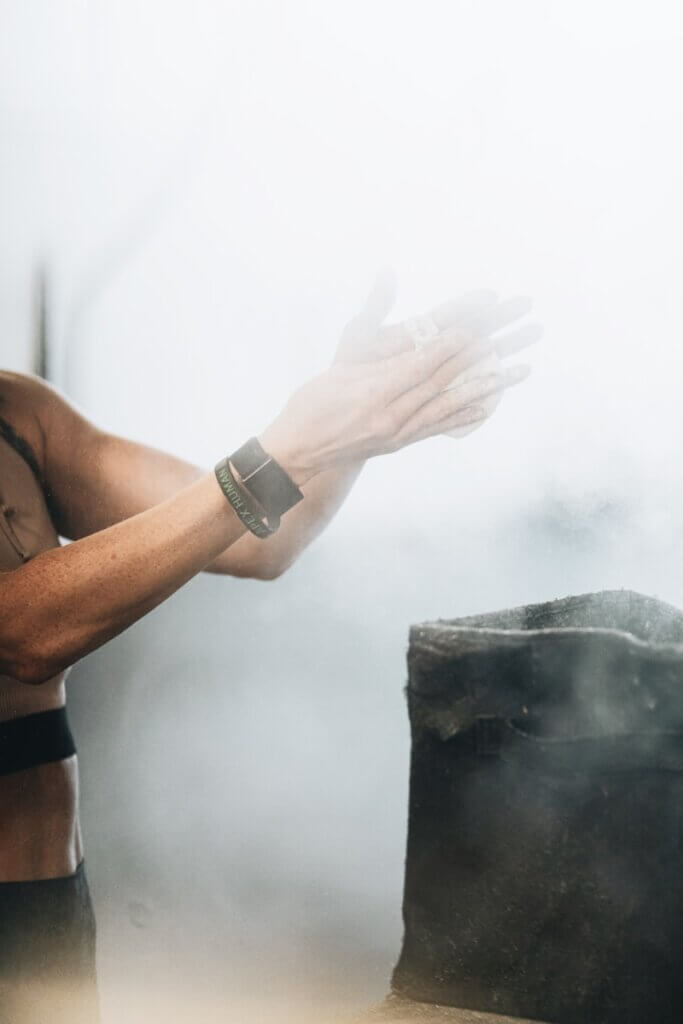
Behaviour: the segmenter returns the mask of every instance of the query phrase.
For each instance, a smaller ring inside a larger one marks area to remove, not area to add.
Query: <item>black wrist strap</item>
[[[280,465],[265,452],[257,438],[253,437],[229,457],[229,462],[239,475],[241,486],[245,488],[263,508],[270,522],[277,519],[303,499],[304,495]]]
[[[265,539],[276,531],[279,525],[279,516],[273,521],[268,515],[267,522],[250,507],[249,496],[237,482],[231,471],[228,458],[224,458],[215,465],[215,475],[224,494],[232,507],[245,526],[255,535],[261,539]]]

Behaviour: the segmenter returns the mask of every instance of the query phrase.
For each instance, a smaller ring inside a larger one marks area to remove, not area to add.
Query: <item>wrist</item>
[[[262,447],[282,468],[288,475],[297,487],[301,487],[311,479],[319,471],[311,466],[302,445],[296,443],[295,439],[279,429],[275,423],[269,426],[256,437]]]
[[[265,539],[273,534],[279,526],[279,517],[276,522],[271,522],[261,504],[255,500],[254,496],[247,492],[239,476],[235,471],[229,458],[225,457],[216,464],[214,471],[216,479],[224,496],[244,526],[252,533],[261,539]]]

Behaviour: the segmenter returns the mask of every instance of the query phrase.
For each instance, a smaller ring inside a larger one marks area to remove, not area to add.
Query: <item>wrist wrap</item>
[[[215,468],[215,474],[222,491],[235,512],[247,528],[255,535],[261,539],[265,539],[276,531],[279,525],[279,518],[274,524],[269,517],[265,520],[254,509],[249,500],[249,496],[237,482],[230,468],[229,459],[225,458],[218,462]]]
[[[303,499],[303,494],[282,467],[269,455],[265,452],[257,438],[253,437],[229,457],[229,463],[239,475],[241,485],[263,509],[270,524],[276,528],[282,515]]]

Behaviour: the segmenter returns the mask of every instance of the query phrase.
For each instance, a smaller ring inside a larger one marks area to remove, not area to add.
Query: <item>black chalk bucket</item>
[[[680,1024],[683,1020],[683,614],[673,607],[631,592],[604,592],[494,614],[414,626],[410,634],[408,694],[412,736],[409,824],[404,900],[405,938],[393,979],[393,992],[406,999],[560,1024]]]

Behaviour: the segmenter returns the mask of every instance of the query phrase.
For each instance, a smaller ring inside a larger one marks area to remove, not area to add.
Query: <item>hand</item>
[[[491,339],[492,343],[487,351],[495,351],[500,358],[507,358],[539,340],[543,332],[538,323],[529,323],[511,330],[507,330],[512,324],[529,313],[532,305],[531,300],[522,296],[500,301],[496,292],[491,290],[479,290],[466,293],[457,299],[448,301],[431,310],[427,315],[440,333],[455,330],[469,337],[471,344]],[[411,320],[382,326],[395,301],[396,288],[394,274],[388,270],[379,273],[362,310],[345,326],[335,356],[335,362],[360,362],[395,355],[415,347],[415,341],[410,329]]]
[[[468,343],[468,358],[463,360],[463,370],[450,386],[456,386],[477,376],[502,370],[502,360],[539,340],[543,332],[539,324],[529,323],[511,330],[506,329],[530,311],[531,301],[521,296],[500,302],[496,293],[488,290],[467,293],[458,299],[440,305],[418,321],[428,322],[437,337],[456,330]],[[384,272],[379,275],[363,309],[345,328],[335,356],[337,362],[356,362],[378,357],[394,355],[415,347],[414,320],[386,326],[381,326],[394,301],[395,285],[392,273]],[[493,412],[502,398],[503,392],[499,391],[486,398],[483,404],[486,416],[478,422],[449,431],[450,436],[461,437],[480,426]]]
[[[360,461],[396,450],[438,433],[480,421],[486,414],[482,406],[484,399],[521,379],[527,368],[517,368],[476,378],[448,390],[448,385],[474,362],[471,334],[448,328],[437,341],[419,350],[406,349],[394,355],[367,359],[362,362],[335,361],[330,368],[295,391],[278,417],[260,436],[261,444],[287,471],[297,484],[302,484],[316,474],[344,463]]]

